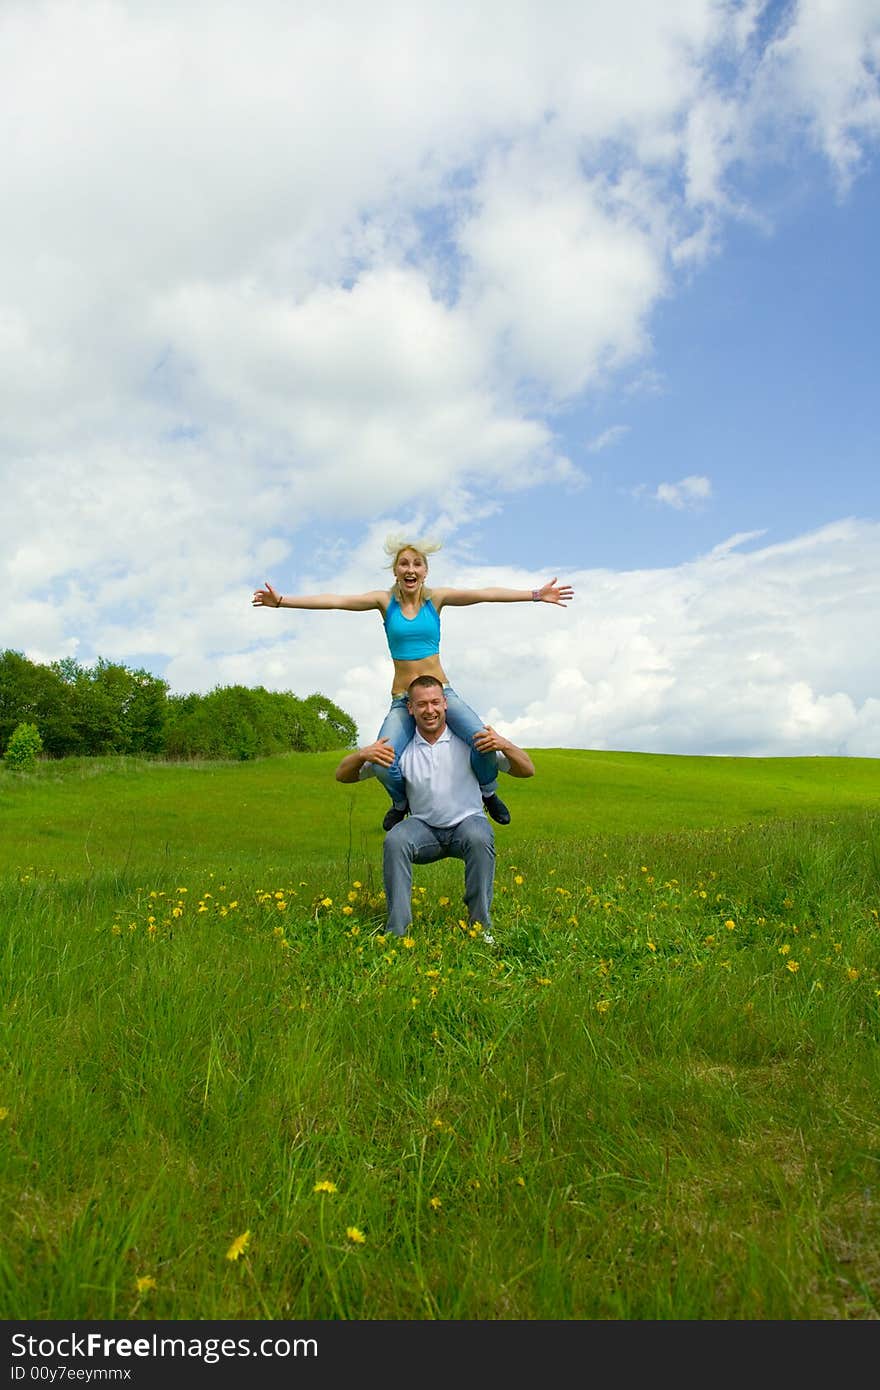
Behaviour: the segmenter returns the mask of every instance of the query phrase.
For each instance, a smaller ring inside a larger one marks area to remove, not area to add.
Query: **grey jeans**
[[[470,925],[478,921],[487,931],[491,928],[490,913],[494,887],[495,859],[494,835],[486,814],[475,812],[453,827],[434,827],[418,817],[411,816],[394,827],[385,837],[383,856],[383,875],[388,913],[386,932],[404,936],[412,922],[412,864],[430,863],[449,857],[463,859],[465,867],[465,901]]]

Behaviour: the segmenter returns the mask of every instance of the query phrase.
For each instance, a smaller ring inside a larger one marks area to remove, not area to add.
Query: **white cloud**
[[[842,189],[847,187],[862,164],[865,138],[876,138],[880,130],[880,94],[877,77],[880,66],[880,12],[874,0],[800,0],[789,28],[769,47],[755,91],[755,111],[766,124],[776,124],[780,109],[794,122],[803,122],[817,147],[821,149],[836,171]]]
[[[851,521],[832,525],[792,541],[748,553],[713,553],[677,570],[572,574],[576,600],[566,612],[526,615],[504,609],[488,619],[497,635],[492,672],[482,669],[455,645],[454,654],[465,666],[458,687],[504,732],[526,746],[590,747],[680,753],[877,756],[880,751],[880,701],[876,696],[876,668],[872,643],[864,644],[880,599],[880,525]],[[471,636],[479,646],[483,626]]]
[[[460,240],[471,269],[468,287],[476,329],[494,345],[501,366],[515,378],[532,380],[554,397],[566,398],[614,369],[632,361],[647,349],[646,317],[664,289],[663,248],[618,188],[608,187],[604,180],[579,180],[567,152],[547,147],[543,137],[532,150],[520,147],[513,154],[493,162],[480,190],[479,208],[463,228]]]
[[[765,528],[755,531],[735,533],[713,547],[710,552],[712,556],[719,557],[729,553],[737,548],[747,544],[751,541],[759,539],[766,534]]]
[[[588,452],[596,453],[617,444],[629,431],[630,427],[626,425],[615,425],[606,429],[589,441],[586,446]]]
[[[710,480],[702,475],[691,475],[681,479],[676,483],[662,482],[652,495],[653,499],[676,510],[680,510],[697,506],[706,501],[713,494]]]

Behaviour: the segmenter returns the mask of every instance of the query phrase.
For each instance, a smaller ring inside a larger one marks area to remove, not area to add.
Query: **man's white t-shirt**
[[[470,764],[469,746],[447,727],[434,743],[429,743],[416,728],[413,738],[400,755],[399,762],[405,781],[410,814],[438,827],[448,828],[475,814],[485,814],[480,786]],[[359,779],[377,775],[376,764],[367,763],[359,771]],[[508,758],[496,751],[499,770],[507,772],[510,766]]]

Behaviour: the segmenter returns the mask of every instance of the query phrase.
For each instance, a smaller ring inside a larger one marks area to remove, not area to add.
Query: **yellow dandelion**
[[[406,949],[413,949],[415,945],[415,939],[408,935],[402,938],[401,944]]]
[[[349,916],[353,914],[353,908],[349,905],[347,905],[342,908],[342,915]]]
[[[517,886],[521,886],[523,884],[524,880],[522,875],[518,874],[514,876],[514,882]]]
[[[791,948],[787,943],[780,947],[778,953],[784,955],[789,955]]]
[[[357,880],[353,880],[353,889],[360,889],[362,886],[361,882]]]
[[[346,1228],[346,1236],[353,1244],[362,1245],[366,1243],[366,1237],[362,1231],[355,1226],[350,1226]]]
[[[442,1199],[438,1196],[434,1195],[429,1200],[428,1205],[435,1211],[439,1211],[442,1207]]]
[[[233,1262],[238,1260],[240,1256],[244,1253],[249,1243],[251,1234],[250,1230],[246,1230],[233,1241],[226,1252],[226,1259]]]
[[[796,960],[790,959],[786,961],[786,968],[792,973],[797,973],[799,970],[799,964]]]
[[[321,899],[321,903],[320,905],[326,908],[330,907],[333,903],[333,899],[328,896]]]
[[[441,907],[445,907],[449,906],[450,902],[449,898],[445,896],[441,896],[438,901]]]
[[[322,1193],[335,1194],[338,1190],[337,1185],[331,1181],[327,1180],[322,1180],[314,1184],[313,1193]]]
[[[356,891],[350,891],[347,895],[348,901],[351,903],[357,900],[358,895]]]
[[[135,1281],[137,1293],[141,1295],[157,1288],[156,1279],[151,1276],[139,1276]]]
[[[547,986],[552,984],[552,980],[547,977],[536,977],[536,982],[540,985]]]
[[[610,999],[604,998],[597,1001],[596,1006],[596,1010],[602,1015],[606,1014],[610,1008]]]
[[[794,903],[793,899],[788,895],[783,901],[783,906],[788,909],[794,908]]]
[[[655,953],[657,948],[654,942],[649,939],[646,944],[647,948],[650,952]]]
[[[0,1107],[0,1121],[3,1121],[7,1119],[9,1115],[9,1109],[6,1107]]]
[[[516,1184],[524,1188],[526,1185],[525,1179],[521,1176],[517,1176],[515,1180]]]
[[[856,969],[851,967],[848,968],[846,973],[849,980],[855,982],[859,977],[859,971]]]
[[[725,929],[729,931],[734,931],[736,927],[735,921],[731,919],[727,919],[724,923]]]

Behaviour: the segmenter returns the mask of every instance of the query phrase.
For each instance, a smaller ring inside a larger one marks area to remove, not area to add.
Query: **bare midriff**
[[[394,679],[392,689],[392,698],[407,694],[409,685],[417,676],[430,675],[440,680],[445,686],[448,682],[437,654],[417,660],[408,661],[394,660]]]

